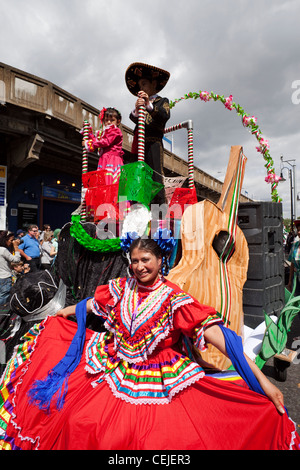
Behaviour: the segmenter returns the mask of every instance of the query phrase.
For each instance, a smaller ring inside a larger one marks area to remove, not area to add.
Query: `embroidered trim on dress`
[[[29,354],[29,356],[24,358],[23,349],[26,344],[25,342],[22,346],[22,349],[18,351],[19,344],[15,348],[14,356],[10,360],[9,364],[13,363],[19,367],[23,364],[22,358],[28,363],[23,367],[22,372],[19,378],[17,383],[12,387],[14,392],[10,392],[9,399],[11,400],[8,402],[11,406],[10,415],[11,416],[10,421],[12,425],[17,431],[17,437],[22,441],[29,441],[35,446],[34,450],[38,450],[40,443],[40,436],[37,436],[34,438],[27,436],[22,436],[22,427],[17,424],[16,420],[17,416],[14,410],[16,406],[15,399],[17,388],[22,384],[24,375],[25,375],[31,363],[31,355],[35,352],[36,344],[41,332],[44,330],[46,323],[50,317],[49,316],[39,324],[34,326],[29,332],[24,335],[25,339],[31,330],[32,332],[34,327],[38,326],[38,331],[34,338],[28,341],[32,341],[32,345]],[[6,436],[9,441],[8,443],[12,446],[14,445],[15,439],[10,440],[12,439],[5,434],[2,442],[7,443]],[[18,361],[19,354],[21,357],[21,362]]]
[[[214,324],[223,323],[222,319],[216,315],[214,316],[211,315],[205,320],[199,328],[195,328],[193,339],[193,344],[194,342],[195,347],[201,351],[206,351],[208,348],[205,340],[204,333],[206,328],[213,325]]]
[[[129,403],[136,404],[166,404],[170,403],[174,395],[201,379],[205,374],[201,367],[184,356],[180,355],[176,355],[173,360],[162,363],[154,363],[143,365],[128,364],[127,362],[120,362],[116,368],[109,374],[105,374],[93,382],[94,387],[105,380],[109,386],[114,396],[122,399]]]
[[[136,404],[165,404],[170,402],[175,394],[202,378],[205,374],[203,370],[198,363],[190,359],[185,355],[175,355],[169,362],[159,363],[144,363],[155,350],[160,342],[166,339],[173,328],[173,322],[174,312],[182,306],[193,303],[194,299],[188,294],[181,291],[177,292],[162,280],[157,281],[153,286],[145,286],[139,285],[135,278],[120,278],[109,283],[110,292],[114,299],[114,307],[107,308],[107,315],[104,326],[109,333],[95,333],[87,345],[86,358],[86,370],[93,375],[100,374],[91,384],[95,387],[105,379],[115,397]],[[222,320],[213,315],[204,321],[200,328],[196,332],[196,340],[204,349],[205,343],[203,334],[205,326]],[[147,298],[142,296],[145,291],[149,292]],[[110,347],[110,352],[114,351],[113,356],[108,353]]]
[[[135,278],[120,278],[110,282],[111,293],[115,291],[115,300],[122,298],[121,303],[117,310],[113,307],[107,308],[107,315],[104,327],[109,331],[114,334],[114,349],[119,359],[123,359],[135,363],[144,361],[154,350],[160,341],[166,338],[173,327],[173,313],[177,308],[194,301],[189,295],[182,292],[176,293],[172,287],[166,285],[163,280],[157,281],[153,286],[147,287],[139,285]],[[151,291],[150,295],[142,302],[138,309],[137,320],[133,321],[132,316],[138,304],[139,296],[139,290],[144,290]],[[131,337],[131,330],[133,326],[134,333]],[[158,315],[159,311],[163,313]]]

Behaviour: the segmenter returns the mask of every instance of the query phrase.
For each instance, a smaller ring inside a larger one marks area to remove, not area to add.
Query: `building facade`
[[[99,110],[46,80],[0,62],[0,217],[1,229],[6,228],[14,232],[21,228],[25,230],[30,223],[35,223],[40,226],[47,223],[54,229],[62,226],[69,221],[71,213],[79,206],[81,198],[82,152],[82,136],[80,132],[86,119],[94,129],[99,128]],[[222,188],[222,183],[199,169],[194,168],[194,177],[198,200],[209,199],[215,202],[218,201]],[[165,149],[164,158],[164,170],[166,176],[188,176],[188,166],[187,162]],[[123,125],[123,146],[125,163],[130,162],[130,152],[133,136],[133,130]],[[90,153],[88,161],[88,172],[97,169],[98,156]],[[242,200],[248,200],[243,195]]]

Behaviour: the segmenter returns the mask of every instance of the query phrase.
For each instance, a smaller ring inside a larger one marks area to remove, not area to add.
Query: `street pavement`
[[[300,339],[294,342],[294,338],[300,336],[300,319],[299,315],[293,321],[290,332],[288,334],[288,340],[286,346],[289,349],[296,350],[297,354],[293,361],[286,370],[286,380],[283,381],[279,380],[278,374],[276,372],[276,367],[274,367],[274,358],[269,359],[262,369],[263,373],[267,376],[269,380],[277,386],[282,392],[284,396],[284,403],[288,411],[290,418],[296,423],[298,435],[300,432]]]

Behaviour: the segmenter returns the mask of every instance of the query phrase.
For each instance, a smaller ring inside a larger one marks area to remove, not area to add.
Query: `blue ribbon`
[[[258,381],[251,369],[244,355],[242,341],[241,337],[239,336],[233,331],[227,328],[222,324],[218,324],[222,331],[225,339],[226,351],[234,367],[237,372],[245,381],[251,390],[261,394],[266,395],[265,394]]]
[[[176,244],[176,243],[175,239],[171,236],[171,231],[165,228],[163,229],[159,228],[154,235],[153,238],[161,249],[163,253],[168,254],[172,251]]]
[[[88,298],[78,303],[76,307],[77,331],[66,354],[56,366],[48,372],[48,374],[46,378],[42,380],[36,380],[28,393],[29,399],[29,403],[39,407],[39,409],[46,411],[48,414],[50,411],[50,403],[56,394],[56,406],[58,410],[63,408],[68,387],[68,379],[71,373],[75,370],[79,363],[81,358],[86,334],[86,304]]]

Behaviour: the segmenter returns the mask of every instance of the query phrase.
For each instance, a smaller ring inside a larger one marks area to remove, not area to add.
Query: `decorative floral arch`
[[[192,99],[200,99],[205,102],[212,100],[217,101],[221,101],[228,110],[235,109],[238,115],[242,117],[242,124],[249,129],[252,134],[256,137],[259,145],[256,147],[257,151],[261,153],[265,161],[265,166],[267,170],[267,176],[265,177],[265,181],[271,184],[271,199],[275,202],[282,202],[282,201],[278,194],[277,187],[281,177],[276,174],[273,166],[274,164],[269,152],[269,142],[263,137],[262,133],[257,124],[257,118],[253,116],[248,115],[240,105],[233,102],[233,96],[231,95],[226,98],[222,95],[216,94],[212,92],[203,91],[199,91],[199,93],[195,92],[191,92],[178,99],[170,102],[170,108],[174,107],[178,103],[183,100]]]

